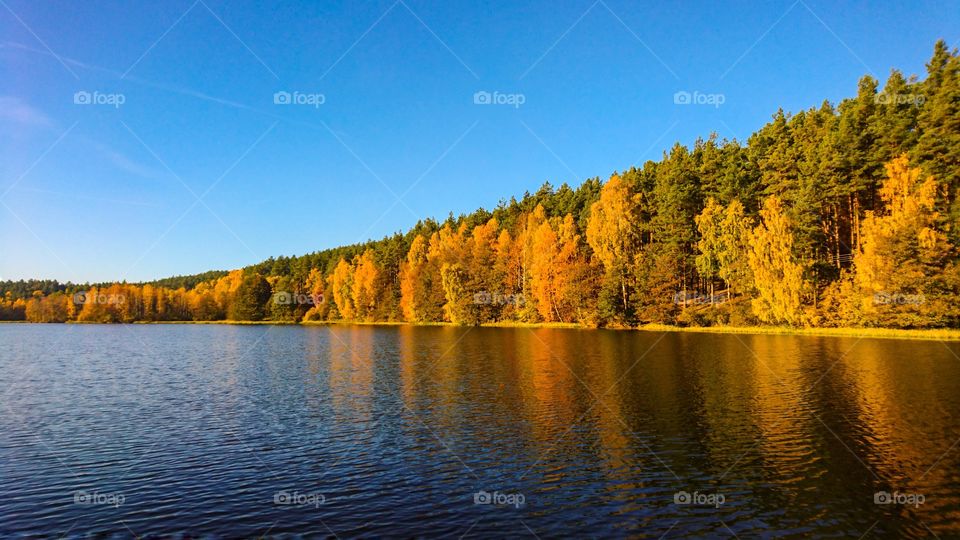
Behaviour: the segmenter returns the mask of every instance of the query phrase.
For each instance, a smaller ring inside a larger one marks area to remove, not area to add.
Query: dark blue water
[[[958,537],[960,524],[960,346],[938,342],[815,337],[645,333],[588,330],[180,325],[0,325],[0,537],[455,537],[804,537]]]

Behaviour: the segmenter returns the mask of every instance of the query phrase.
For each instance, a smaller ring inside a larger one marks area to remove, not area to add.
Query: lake
[[[960,535],[960,344],[929,341],[558,329],[340,326],[328,327],[196,325],[42,325],[0,324],[0,536],[106,537],[161,536],[254,537],[655,537],[911,537]]]

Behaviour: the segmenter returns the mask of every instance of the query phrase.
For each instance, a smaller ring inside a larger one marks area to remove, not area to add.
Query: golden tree
[[[354,306],[353,283],[353,267],[341,257],[329,279],[334,302],[338,309],[341,318],[348,320],[354,319],[356,312]]]
[[[869,317],[885,316],[897,319],[881,321],[902,325],[927,324],[939,314],[951,310],[935,292],[935,284],[953,250],[945,235],[938,227],[940,216],[936,210],[937,184],[932,176],[922,178],[920,168],[911,168],[905,154],[886,165],[887,177],[879,191],[883,204],[883,212],[868,211],[862,222],[859,249],[855,252],[853,280],[863,295],[861,299],[863,312]]]
[[[405,261],[400,266],[401,310],[406,321],[411,322],[423,322],[424,311],[422,305],[426,296],[424,289],[427,284],[423,278],[424,268],[427,263],[428,245],[424,236],[418,234],[412,242]]]
[[[559,259],[559,248],[557,236],[549,222],[543,221],[533,232],[531,237],[530,260],[530,292],[540,317],[547,322],[562,320],[557,305],[557,275]]]
[[[602,263],[607,274],[614,276],[618,281],[623,313],[628,309],[628,294],[627,285],[628,265],[633,263],[640,247],[640,215],[642,199],[639,194],[634,194],[632,189],[620,176],[615,174],[603,185],[599,200],[591,205],[586,234],[587,241]]]
[[[781,200],[774,195],[765,200],[760,212],[761,222],[753,231],[750,238],[749,265],[754,275],[755,287],[759,296],[752,301],[753,313],[764,322],[797,325],[802,322],[802,298],[805,288],[803,277],[803,268],[796,258],[793,252],[794,241],[793,224],[785,214]]]
[[[376,283],[378,275],[378,269],[371,250],[367,249],[362,255],[356,258],[354,266],[352,294],[355,317],[364,320],[369,320],[373,314],[377,299]]]

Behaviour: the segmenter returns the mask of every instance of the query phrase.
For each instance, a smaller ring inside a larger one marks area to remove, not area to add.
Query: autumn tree
[[[910,168],[908,158],[904,154],[885,166],[887,177],[880,190],[883,207],[882,211],[868,212],[863,220],[860,249],[856,252],[854,278],[855,284],[863,294],[863,312],[877,322],[893,323],[899,326],[942,325],[944,316],[954,310],[952,295],[946,299],[942,290],[943,270],[955,253],[944,232],[939,229],[940,215],[935,209],[938,186],[933,176],[923,177],[920,168]]]
[[[73,310],[73,305],[72,298],[61,293],[55,293],[50,295],[44,296],[42,294],[34,295],[30,300],[26,301],[24,306],[25,320],[30,322],[45,323],[61,323],[70,320]]]
[[[353,306],[355,310],[355,317],[361,320],[371,320],[373,312],[376,306],[377,296],[376,284],[378,275],[378,269],[373,257],[373,251],[368,249],[355,261],[352,285]]]
[[[336,307],[341,318],[347,320],[355,319],[356,313],[354,301],[353,284],[354,275],[352,266],[342,258],[338,262],[333,272],[330,277],[330,287]]]
[[[468,229],[464,223],[456,229],[449,222],[432,236],[427,259],[439,269],[440,285],[444,295],[443,313],[446,320],[458,324],[473,324],[477,321],[473,293],[470,288],[471,278],[468,269],[469,265],[467,243]]]
[[[328,300],[326,297],[326,279],[322,272],[319,268],[314,267],[310,269],[305,282],[306,293],[309,299],[310,307],[303,316],[303,320],[310,321],[325,320],[327,317]]]
[[[700,237],[697,244],[699,252],[695,260],[696,267],[700,275],[708,284],[712,299],[713,293],[713,282],[719,276],[720,258],[720,252],[724,249],[721,241],[722,231],[721,231],[724,208],[711,197],[707,202],[703,210],[695,219]]]
[[[531,236],[530,287],[531,297],[541,318],[548,322],[563,320],[559,310],[558,277],[559,247],[556,233],[549,222],[543,221],[533,232]]]
[[[701,276],[706,279],[711,286],[711,294],[713,294],[712,283],[713,278],[720,278],[731,290],[731,294],[747,292],[753,281],[747,256],[749,248],[750,220],[745,216],[743,205],[735,199],[724,207],[711,198],[696,219],[700,237],[698,244],[699,254],[696,259],[697,268]]]
[[[794,255],[792,223],[786,215],[780,199],[774,195],[766,199],[760,213],[761,223],[754,228],[750,237],[749,265],[754,276],[754,283],[758,296],[752,303],[754,313],[760,320],[770,323],[785,323],[798,326],[802,321],[802,300],[805,288],[803,277],[803,269]]]
[[[429,259],[429,244],[427,238],[421,235],[417,235],[412,242],[406,260],[401,266],[400,275],[401,285],[401,308],[405,319],[409,322],[425,322],[442,320],[443,316],[442,306],[445,302],[443,289],[440,283],[439,272],[434,262]]]
[[[628,278],[630,274],[629,265],[633,263],[641,243],[639,224],[642,199],[620,176],[615,174],[604,185],[601,191],[599,200],[590,206],[590,216],[586,231],[587,242],[604,267],[607,286],[614,285],[619,301],[613,315],[625,320],[629,313]]]
[[[478,324],[472,299],[467,288],[469,278],[466,271],[460,263],[444,263],[441,268],[441,275],[442,285],[447,301],[443,307],[445,315],[448,321],[458,325]]]

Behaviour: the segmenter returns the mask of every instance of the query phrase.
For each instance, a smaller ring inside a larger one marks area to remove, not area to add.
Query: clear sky
[[[869,72],[884,82],[891,68],[922,76],[936,38],[960,43],[960,2],[844,2],[819,0],[752,2],[633,2],[621,0],[430,2],[422,0],[284,1],[167,0],[160,2],[0,0],[0,279],[43,278],[78,281],[141,280],[244,266],[272,256],[300,254],[405,230],[419,219],[494,207],[500,199],[536,190],[544,181],[575,184],[657,158],[677,140],[687,144],[710,133],[744,140],[780,107],[792,112],[854,94],[858,77]],[[675,105],[676,92],[685,91],[713,104]]]

